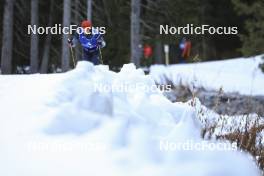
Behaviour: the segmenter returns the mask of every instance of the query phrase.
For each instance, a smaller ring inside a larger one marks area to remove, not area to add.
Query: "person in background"
[[[190,57],[191,51],[191,42],[184,37],[183,39],[182,37],[181,43],[180,41],[179,48],[180,52],[178,53],[180,53],[179,58],[179,62],[182,63],[186,63],[187,59]]]
[[[145,44],[143,49],[143,53],[144,57],[142,61],[141,60],[141,65],[144,66],[145,66],[149,67],[152,63],[153,50],[151,46],[149,44]]]
[[[82,60],[91,62],[95,65],[101,64],[100,63],[100,49],[105,47],[107,45],[106,44],[101,34],[97,31],[92,29],[92,23],[88,20],[84,20],[83,22],[82,20],[81,26],[83,30],[79,31],[74,34],[72,39],[68,39],[68,42],[71,47],[75,47],[78,43],[80,43],[83,49],[83,53],[81,61]]]

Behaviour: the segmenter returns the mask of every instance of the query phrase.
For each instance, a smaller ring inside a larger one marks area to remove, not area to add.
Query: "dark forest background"
[[[30,66],[29,73],[42,72],[40,73],[53,72],[57,68],[62,68],[62,71],[66,71],[72,68],[73,64],[70,59],[69,49],[65,39],[70,36],[56,35],[46,35],[32,36],[27,34],[27,26],[30,24],[37,24],[40,26],[52,26],[55,24],[79,24],[82,20],[87,19],[87,14],[91,14],[92,23],[96,26],[105,26],[107,31],[104,37],[107,43],[107,47],[103,49],[103,56],[105,64],[110,65],[110,68],[115,69],[130,61],[135,62],[142,57],[142,49],[134,46],[149,44],[154,48],[154,52],[153,63],[162,63],[163,55],[163,44],[168,44],[177,46],[180,40],[184,36],[178,35],[159,35],[159,24],[167,24],[171,26],[184,26],[188,24],[200,25],[207,24],[214,26],[237,26],[239,31],[239,35],[194,35],[186,36],[192,41],[192,57],[198,55],[201,60],[218,60],[244,56],[256,55],[264,53],[264,0],[153,0],[54,0],[0,0],[0,22],[1,69],[3,74],[18,73],[18,67]],[[77,58],[81,56],[77,48],[75,52]]]

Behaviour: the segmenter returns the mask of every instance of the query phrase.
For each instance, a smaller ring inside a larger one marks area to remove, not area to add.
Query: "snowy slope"
[[[246,58],[234,59],[222,61],[216,61],[199,63],[189,64],[184,64],[172,65],[167,67],[160,65],[156,65],[152,66],[150,70],[150,74],[157,83],[164,84],[168,81],[172,81],[175,85],[182,85],[187,86],[191,88],[196,87],[204,88],[208,90],[218,90],[222,87],[225,92],[237,92],[241,94],[250,95],[264,95],[264,75],[258,67],[259,63],[263,61],[260,56],[250,58]]]
[[[119,73],[110,72],[106,66],[95,66],[86,62],[80,62],[75,70],[63,74],[18,76],[0,76],[0,171],[0,175],[17,176],[45,176],[49,175],[78,176],[96,175],[101,176],[145,175],[158,176],[170,175],[177,176],[211,176],[220,175],[231,176],[238,175],[242,176],[259,175],[258,171],[251,157],[247,154],[232,150],[210,150],[210,148],[191,150],[183,147],[166,150],[163,144],[167,142],[177,145],[192,141],[192,144],[215,145],[220,144],[213,141],[203,141],[200,137],[200,131],[201,125],[196,116],[195,108],[183,103],[172,103],[164,97],[160,91],[152,88],[156,84],[149,76],[145,76],[142,70],[136,70],[133,65],[125,65]],[[111,91],[98,89],[98,86],[111,87]],[[225,142],[220,143],[230,146],[232,145]],[[124,87],[129,88],[125,91],[121,91]]]

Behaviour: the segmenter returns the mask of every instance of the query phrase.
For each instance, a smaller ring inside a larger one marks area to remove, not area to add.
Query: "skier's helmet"
[[[85,29],[86,28],[91,28],[92,26],[92,25],[91,21],[87,20],[85,20],[81,22],[81,27]]]

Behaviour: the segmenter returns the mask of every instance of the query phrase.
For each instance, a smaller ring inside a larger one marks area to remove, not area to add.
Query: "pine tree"
[[[264,1],[262,0],[249,1],[239,0],[232,0],[235,6],[237,13],[242,16],[246,18],[245,23],[245,28],[246,32],[240,35],[243,45],[241,49],[242,53],[247,56],[251,55],[262,54],[264,51],[264,44],[263,46],[264,40],[264,9]]]

